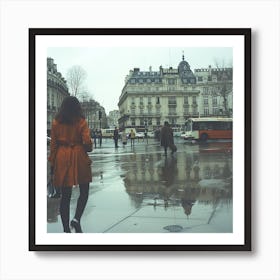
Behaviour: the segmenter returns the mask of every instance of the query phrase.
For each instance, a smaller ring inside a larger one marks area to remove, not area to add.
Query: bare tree
[[[221,84],[219,93],[223,100],[223,105],[224,113],[226,116],[230,116],[231,114],[228,107],[228,96],[231,91],[232,91],[232,87],[229,82],[229,77],[227,72],[225,68],[226,68],[226,64],[224,59],[220,59],[215,58],[214,61],[216,68],[222,70],[218,72],[217,78],[220,83]],[[231,62],[230,60],[229,64],[232,64],[232,60]],[[232,68],[232,65],[231,66],[229,65],[230,68]]]
[[[67,73],[67,82],[70,88],[70,90],[71,94],[77,97],[83,92],[81,92],[83,89],[83,84],[87,75],[85,70],[80,66],[79,65],[75,65],[70,68]]]
[[[80,89],[77,97],[79,100],[84,102],[85,101],[90,101],[88,100],[92,99],[92,95],[89,90],[85,87],[81,87]]]

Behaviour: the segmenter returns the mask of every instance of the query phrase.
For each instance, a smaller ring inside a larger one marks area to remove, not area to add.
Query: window
[[[143,97],[140,97],[140,105],[143,105]]]
[[[151,97],[148,97],[148,104],[151,105]]]
[[[209,115],[209,109],[210,108],[206,107],[204,109],[204,115],[207,116]]]
[[[184,104],[188,105],[188,96],[184,96]]]
[[[214,122],[195,122],[193,125],[193,129],[196,130],[231,130],[232,128],[232,122],[218,122],[212,121]]]
[[[217,107],[213,107],[213,113],[214,115],[218,115],[219,113],[219,111]]]
[[[175,79],[168,79],[168,84],[170,85],[174,85],[175,83]]]
[[[204,105],[207,105],[208,107],[208,96],[207,96],[205,97],[204,97],[203,101],[204,99]]]
[[[203,94],[208,94],[208,87],[203,87]]]
[[[47,96],[47,103],[49,109],[50,103],[50,93],[48,91]]]
[[[185,107],[184,110],[184,114],[189,114],[189,107]]]
[[[51,94],[51,106],[54,107],[54,94]]]
[[[176,115],[176,107],[170,107],[169,110],[169,115]]]
[[[168,104],[171,105],[176,105],[176,97],[175,96],[171,96],[169,97],[168,98]]]
[[[160,108],[156,108],[156,114],[160,114]]]
[[[172,125],[176,125],[176,118],[170,118],[170,121]]]
[[[202,83],[203,79],[202,77],[198,77],[198,81],[201,81]]]
[[[216,106],[217,104],[217,97],[215,96],[212,97],[212,102],[213,106]]]
[[[157,118],[156,120],[156,124],[158,127],[161,123],[160,122],[160,118]]]
[[[131,125],[134,126],[135,126],[135,118],[131,118]]]
[[[156,104],[160,104],[160,97],[156,97]]]
[[[196,101],[196,96],[193,96],[192,99],[192,103],[194,104],[198,103]]]
[[[135,105],[135,97],[132,97],[131,100],[131,105]]]

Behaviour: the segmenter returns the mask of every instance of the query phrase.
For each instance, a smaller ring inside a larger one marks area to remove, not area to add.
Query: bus
[[[187,120],[186,125],[186,131],[184,135],[184,139],[187,140],[197,140],[206,141],[209,139],[232,139],[232,118],[191,118]]]
[[[105,138],[113,138],[114,133],[114,129],[101,129],[102,133],[102,137]]]

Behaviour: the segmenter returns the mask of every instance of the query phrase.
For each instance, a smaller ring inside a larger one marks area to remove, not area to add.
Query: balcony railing
[[[137,113],[137,114],[135,113],[131,113],[130,116],[135,117],[160,117],[162,114],[158,112],[153,112],[149,113],[145,112],[147,113]]]

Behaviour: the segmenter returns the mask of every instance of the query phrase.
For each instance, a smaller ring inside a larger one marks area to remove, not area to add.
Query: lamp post
[[[99,110],[99,121],[100,131],[101,129],[101,122],[102,116],[102,112],[103,111]]]

